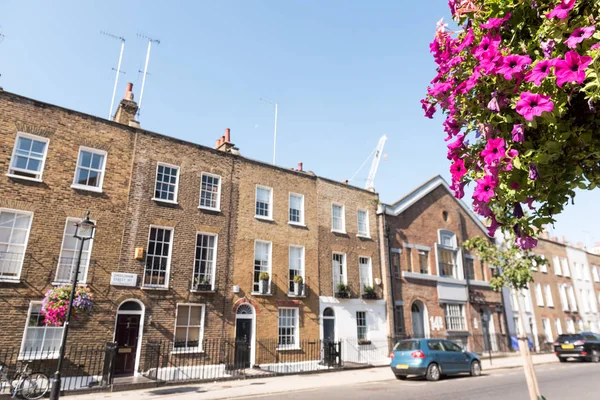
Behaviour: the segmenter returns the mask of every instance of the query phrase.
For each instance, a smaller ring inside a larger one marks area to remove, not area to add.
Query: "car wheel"
[[[481,374],[481,365],[479,361],[475,360],[471,363],[470,374],[472,376],[480,376]]]
[[[428,366],[426,374],[426,379],[429,381],[438,381],[440,378],[441,373],[438,365],[434,363],[433,363]]]
[[[407,378],[407,376],[405,375],[395,375],[396,379],[401,380],[406,380]]]
[[[558,357],[559,361],[560,362],[562,363],[567,362],[567,358],[565,357]]]
[[[600,362],[600,353],[598,351],[594,350],[592,352],[592,357],[591,355],[590,361],[595,363]]]

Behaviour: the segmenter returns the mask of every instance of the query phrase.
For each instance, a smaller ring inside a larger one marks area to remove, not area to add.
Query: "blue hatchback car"
[[[396,343],[390,356],[391,360],[390,366],[397,379],[404,380],[409,375],[425,376],[428,381],[438,381],[442,375],[447,375],[461,373],[470,373],[472,377],[481,375],[481,363],[477,355],[463,350],[456,344],[448,340],[438,339],[410,339],[408,340],[402,340]]]

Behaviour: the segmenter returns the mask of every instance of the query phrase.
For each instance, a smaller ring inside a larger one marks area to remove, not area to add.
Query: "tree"
[[[600,184],[600,114],[596,108],[600,99],[600,30],[596,31],[600,17],[600,1],[589,0],[449,0],[449,5],[454,20],[460,27],[459,32],[452,32],[440,21],[430,48],[437,66],[437,73],[428,88],[426,98],[421,101],[426,116],[432,118],[438,108],[446,115],[443,126],[447,136],[452,188],[456,197],[463,198],[465,185],[474,183],[473,208],[480,215],[489,219],[489,232],[492,237],[498,227],[514,230],[514,242],[523,250],[537,246],[535,236],[542,226],[554,222],[555,218],[575,195],[575,189],[594,189]]]

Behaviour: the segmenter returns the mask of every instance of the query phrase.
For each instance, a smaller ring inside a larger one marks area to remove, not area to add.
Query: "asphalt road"
[[[312,400],[385,399],[392,398],[406,400],[416,399],[423,400],[432,399],[457,400],[480,399],[490,400],[494,399],[529,400],[523,370],[519,368],[493,371],[476,378],[465,376],[460,376],[445,378],[437,382],[429,382],[422,379],[410,378],[406,381],[389,380],[381,382],[298,392],[285,394],[285,400]],[[541,390],[547,400],[561,399],[596,400],[600,398],[600,363],[596,364],[579,362],[571,362],[564,364],[553,364],[537,366],[536,370]],[[283,396],[280,394],[268,396],[254,397],[269,400]]]

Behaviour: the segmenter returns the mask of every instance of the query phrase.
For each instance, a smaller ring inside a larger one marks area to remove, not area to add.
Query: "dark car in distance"
[[[554,344],[554,354],[558,357],[560,362],[565,362],[570,358],[575,358],[593,362],[600,362],[600,335],[590,332],[580,332],[582,333],[566,334],[560,334]]]

